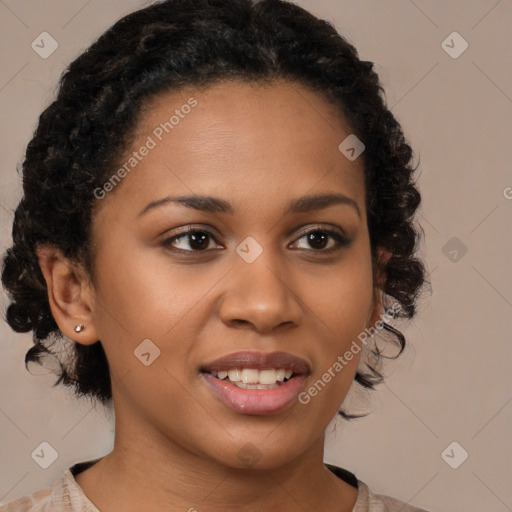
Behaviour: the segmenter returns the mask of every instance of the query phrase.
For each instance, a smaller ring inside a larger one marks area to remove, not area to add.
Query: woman
[[[106,405],[113,403],[116,418],[114,450],[106,456],[69,467],[54,485],[1,507],[2,511],[84,510],[99,511],[342,511],[421,510],[393,499],[375,494],[352,473],[323,463],[324,429],[337,413],[348,419],[354,416],[340,407],[353,381],[369,389],[382,380],[379,368],[382,348],[372,342],[383,337],[403,350],[405,339],[389,322],[396,317],[412,318],[425,278],[423,263],[416,257],[418,234],[412,220],[421,198],[413,182],[412,153],[396,120],[384,104],[380,83],[370,63],[360,61],[354,48],[328,24],[291,3],[278,0],[168,0],[151,5],[120,20],[67,68],[56,100],[42,113],[23,166],[24,195],[15,213],[12,247],[5,254],[2,281],[11,298],[6,318],[14,331],[34,333],[34,344],[25,361],[39,361],[68,339],[73,340],[71,357],[60,356],[61,382]]]

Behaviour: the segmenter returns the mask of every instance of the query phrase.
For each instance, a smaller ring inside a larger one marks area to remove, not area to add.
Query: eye
[[[305,239],[307,244],[309,244],[315,252],[327,253],[331,253],[345,247],[349,246],[352,241],[337,231],[329,229],[319,229],[317,228],[304,233],[301,237],[297,239],[299,241]],[[334,243],[326,247],[329,239],[334,240]],[[308,247],[299,247],[299,249],[308,249]]]
[[[184,229],[179,233],[162,241],[162,246],[169,247],[178,252],[190,253],[205,252],[212,249],[211,242],[216,241],[215,237],[210,231],[203,229],[194,229],[189,227]],[[316,228],[302,234],[296,241],[305,240],[310,247],[298,247],[298,249],[307,249],[324,254],[329,254],[342,248],[348,247],[352,241],[337,231],[330,229],[322,229]],[[328,245],[329,239],[333,240],[332,244]]]
[[[210,242],[215,239],[212,233],[203,229],[187,229],[172,237],[166,239],[161,243],[165,247],[171,246],[180,252],[204,252],[210,248]],[[182,245],[179,248],[177,244]]]

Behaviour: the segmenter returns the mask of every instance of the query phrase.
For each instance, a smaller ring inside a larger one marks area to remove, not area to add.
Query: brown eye
[[[350,245],[351,241],[347,238],[336,231],[325,229],[314,229],[302,235],[298,240],[305,239],[310,248],[317,252],[329,253]],[[329,239],[334,240],[334,243],[329,246],[328,247]],[[308,249],[308,247],[299,247],[299,249]]]
[[[166,239],[162,242],[162,246],[169,248],[178,252],[192,253],[206,252],[211,249],[211,242],[217,242],[213,234],[206,230],[193,229],[189,229]],[[312,250],[322,254],[328,254],[350,245],[351,241],[347,238],[336,231],[327,229],[315,229],[303,234],[297,240],[305,239],[308,247],[298,247],[298,249]]]
[[[190,252],[203,252],[208,249],[212,240],[215,240],[212,234],[204,230],[194,230],[192,229],[169,238],[163,241],[162,245],[166,247],[171,246],[175,248],[179,251]],[[178,242],[182,247],[177,246]]]

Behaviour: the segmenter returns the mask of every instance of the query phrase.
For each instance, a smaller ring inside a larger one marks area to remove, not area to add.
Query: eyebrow
[[[211,213],[227,213],[232,215],[236,212],[230,202],[212,196],[194,195],[185,195],[172,197],[167,196],[149,203],[139,212],[138,217],[142,216],[148,212],[166,204],[179,204],[199,211]],[[356,202],[349,197],[338,193],[308,195],[293,199],[289,202],[285,211],[285,215],[292,213],[304,213],[324,209],[337,204],[348,205],[354,208],[360,218],[361,212]]]

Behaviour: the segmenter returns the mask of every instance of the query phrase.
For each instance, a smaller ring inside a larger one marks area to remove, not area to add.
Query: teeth
[[[234,385],[240,388],[247,389],[273,389],[279,387],[279,385],[277,384],[245,384],[242,382],[235,382]]]
[[[276,374],[276,370],[272,369],[268,369],[264,370],[259,371],[259,383],[262,384],[275,384],[277,379]]]
[[[256,369],[243,369],[241,373],[242,381],[245,384],[257,384],[259,381],[259,371]]]
[[[244,385],[250,385],[250,389],[267,389],[266,387],[262,388],[257,387],[258,384],[265,386],[274,385],[277,383],[281,383],[291,378],[293,374],[293,370],[286,370],[282,368],[276,369],[271,368],[262,370],[246,368],[242,369],[243,370],[237,369],[224,370],[212,373],[218,378],[223,380],[227,377],[230,382],[240,384],[240,387],[247,387]]]
[[[228,371],[228,377],[231,382],[237,382],[242,380],[241,373],[239,369],[233,369]]]

